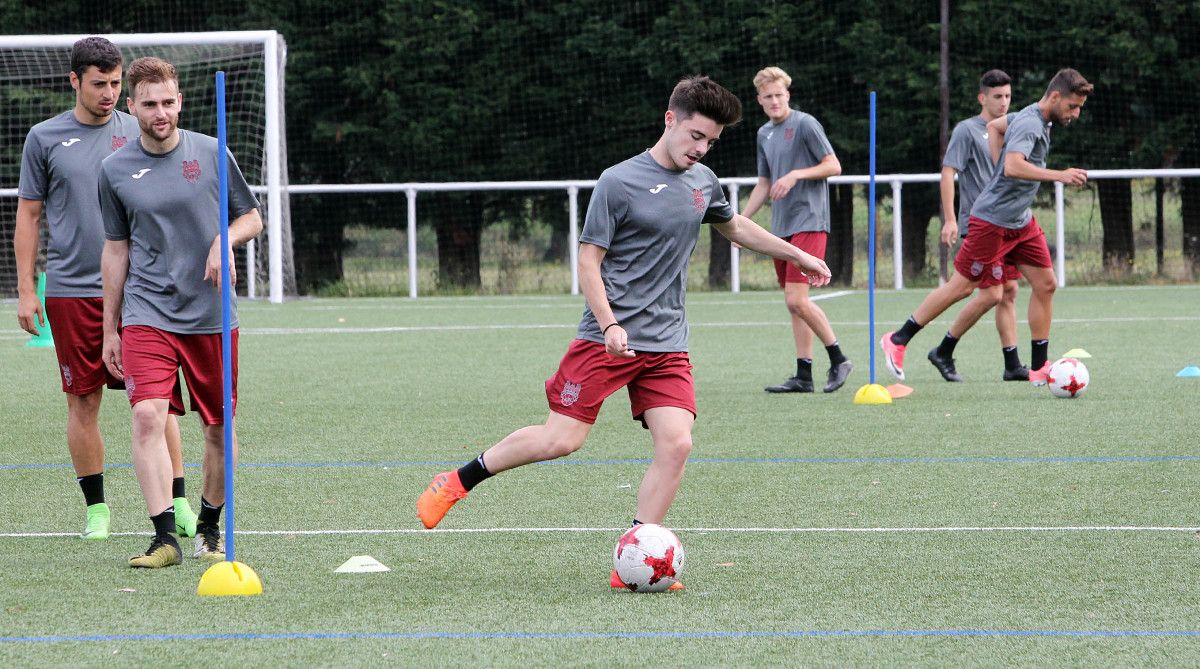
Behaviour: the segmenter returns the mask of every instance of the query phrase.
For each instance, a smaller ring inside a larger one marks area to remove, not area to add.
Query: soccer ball
[[[613,554],[614,567],[621,581],[631,590],[637,592],[661,592],[666,590],[678,580],[683,569],[685,556],[682,544],[675,534],[665,527],[655,524],[639,524],[626,531],[617,542]]]
[[[1055,397],[1066,398],[1073,398],[1082,395],[1088,386],[1090,381],[1088,369],[1078,360],[1074,358],[1061,358],[1053,363],[1049,369],[1047,384],[1051,392]]]

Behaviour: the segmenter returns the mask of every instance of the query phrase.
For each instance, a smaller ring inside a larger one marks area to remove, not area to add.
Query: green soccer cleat
[[[129,567],[134,568],[146,568],[150,569],[167,567],[182,564],[181,550],[175,537],[171,535],[160,537],[156,535],[153,539],[145,554],[133,556],[129,560]]]
[[[82,534],[82,537],[87,540],[106,540],[110,534],[110,511],[106,503],[99,503],[87,506],[87,521],[85,529]]]
[[[195,538],[195,549],[192,557],[207,561],[225,561],[225,555],[219,527],[214,524],[199,525]]]
[[[179,537],[192,537],[196,536],[197,528],[197,516],[192,510],[186,498],[184,497],[174,498],[174,511],[176,523],[176,530]]]

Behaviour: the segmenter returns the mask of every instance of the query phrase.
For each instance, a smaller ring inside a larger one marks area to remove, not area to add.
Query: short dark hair
[[[71,63],[71,69],[78,77],[82,77],[88,68],[94,66],[102,73],[108,73],[123,63],[123,58],[119,49],[108,39],[101,37],[89,37],[78,40],[73,44],[70,55]]]
[[[983,74],[979,82],[979,87],[981,92],[999,86],[1010,85],[1012,81],[1010,76],[1002,70],[996,69],[992,69]]]
[[[130,96],[136,98],[138,85],[142,83],[163,83],[173,80],[178,88],[178,79],[175,68],[171,63],[156,57],[141,57],[132,62],[126,74]]]
[[[698,113],[723,126],[733,125],[741,121],[742,109],[740,100],[731,92],[706,76],[694,75],[681,79],[674,88],[669,100],[668,109],[682,119],[687,119]]]
[[[1076,70],[1069,68],[1063,68],[1057,72],[1048,85],[1046,95],[1056,91],[1063,95],[1073,94],[1081,96],[1088,96],[1093,92],[1094,86],[1090,83]]]

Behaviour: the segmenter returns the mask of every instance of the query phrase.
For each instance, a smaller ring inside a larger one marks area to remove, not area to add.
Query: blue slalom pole
[[[227,561],[234,562],[234,507],[233,503],[234,469],[232,377],[231,316],[232,292],[230,274],[231,260],[229,250],[228,172],[225,85],[225,71],[217,71],[216,76],[216,86],[218,162],[221,258],[222,342],[223,411],[225,514],[225,552]]]
[[[876,384],[875,337],[875,287],[876,265],[876,91],[871,91],[869,97],[869,182],[868,205],[868,236],[869,246],[868,263],[869,333],[870,369],[870,384]]]

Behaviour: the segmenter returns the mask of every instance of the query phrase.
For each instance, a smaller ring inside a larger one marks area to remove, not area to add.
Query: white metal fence
[[[572,295],[579,292],[577,262],[580,215],[578,203],[580,190],[595,188],[596,180],[472,182],[287,185],[283,189],[289,196],[326,194],[405,193],[407,201],[407,265],[408,293],[411,298],[417,298],[417,207],[419,193],[499,191],[565,191],[569,207],[569,244]],[[932,183],[940,181],[940,173],[920,174],[889,174],[876,176],[877,184],[890,186],[892,201],[893,261],[893,288],[903,289],[902,208],[903,185],[911,183]],[[1093,170],[1088,172],[1089,179],[1185,178],[1200,177],[1200,168],[1183,169]],[[1064,184],[1054,183],[1056,270],[1060,287],[1066,285],[1064,199]],[[756,177],[721,178],[721,183],[727,187],[731,204],[738,208],[740,188],[753,186],[757,181]],[[740,251],[736,246],[731,249],[731,292],[740,292],[739,265]],[[868,184],[868,175],[844,175],[828,179],[832,184]],[[272,271],[270,297],[273,302],[281,301],[282,289],[275,286],[276,276]],[[254,267],[255,247],[248,245],[248,266]],[[0,189],[0,197],[16,197],[16,189]],[[248,288],[251,296],[257,296],[256,288],[252,283]]]

